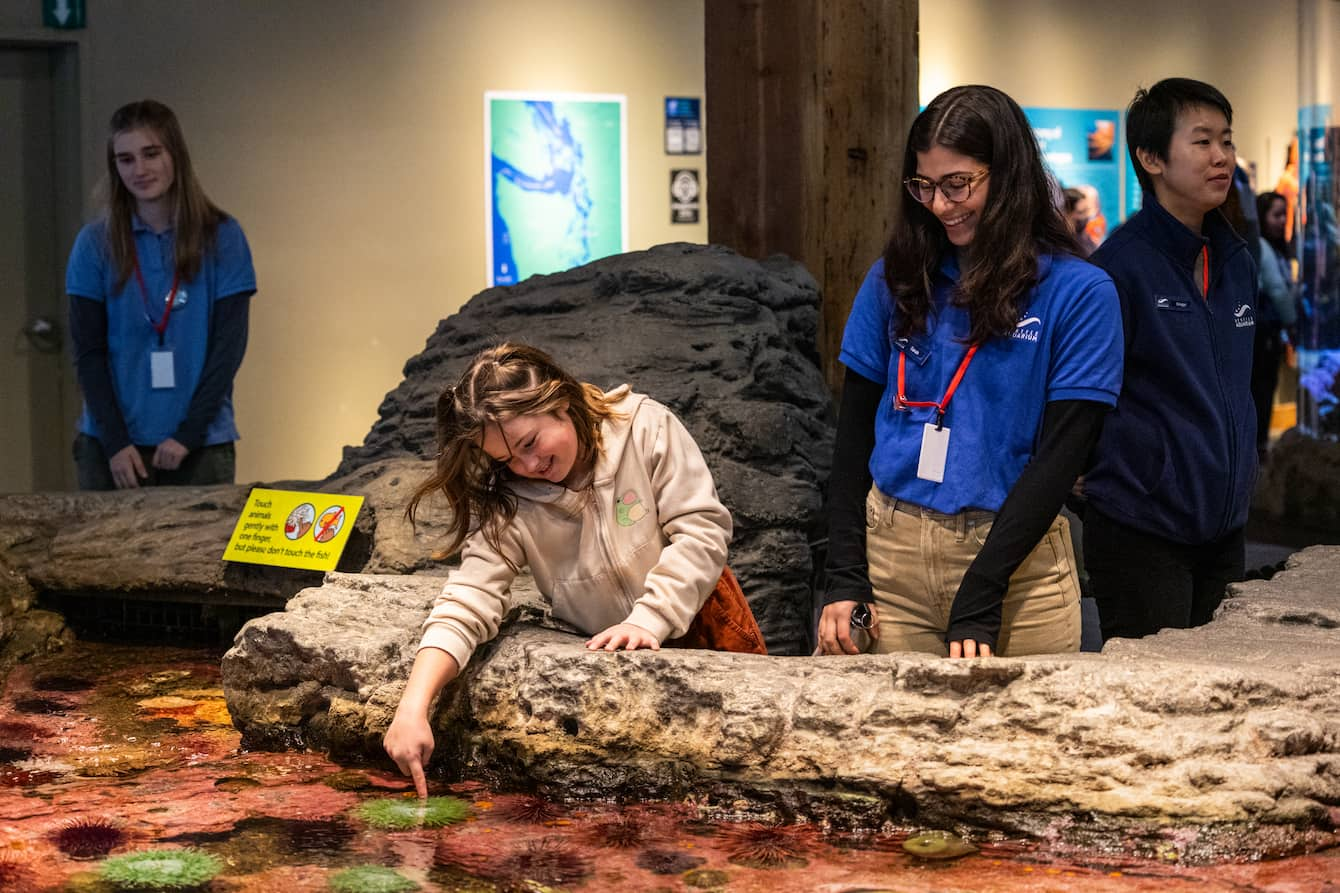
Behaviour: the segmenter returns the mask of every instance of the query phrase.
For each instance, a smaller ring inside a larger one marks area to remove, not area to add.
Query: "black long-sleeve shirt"
[[[1036,450],[998,512],[986,541],[966,572],[953,602],[947,641],[970,639],[995,647],[1000,632],[1001,608],[1010,577],[1044,536],[1089,457],[1109,408],[1095,401],[1065,400],[1046,404]],[[864,499],[872,483],[868,462],[875,445],[875,419],[885,387],[848,369],[845,380],[830,482],[830,518],[825,604],[847,600],[873,602],[866,552]]]
[[[203,445],[208,426],[218,413],[245,353],[248,332],[250,295],[240,294],[217,299],[212,307],[209,346],[201,376],[186,413],[173,437],[188,449],[193,450]],[[77,378],[87,405],[101,433],[104,453],[110,457],[132,443],[115,391],[108,350],[106,307],[101,302],[70,294],[69,307],[71,335],[74,347]]]

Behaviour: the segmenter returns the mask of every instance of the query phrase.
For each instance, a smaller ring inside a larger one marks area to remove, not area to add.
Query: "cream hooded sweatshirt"
[[[613,391],[615,417],[602,422],[602,444],[590,485],[578,491],[540,480],[519,480],[508,484],[518,501],[516,518],[500,534],[501,553],[492,549],[478,529],[465,540],[460,567],[452,572],[423,627],[420,647],[436,647],[451,654],[462,669],[478,644],[493,637],[510,604],[510,585],[515,575],[502,556],[518,567],[529,566],[538,589],[551,600],[553,615],[592,635],[619,623],[628,622],[651,632],[660,641],[683,634],[720,578],[733,528],[730,515],[717,496],[711,474],[695,441],[675,415],[663,405],[624,386]]]

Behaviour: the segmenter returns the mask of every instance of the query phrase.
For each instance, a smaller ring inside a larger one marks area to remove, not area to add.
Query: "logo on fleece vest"
[[[1255,325],[1253,310],[1250,304],[1244,302],[1238,306],[1234,312],[1235,326],[1239,328],[1250,327],[1254,327]]]
[[[1020,319],[1016,324],[1016,328],[1012,335],[1012,339],[1030,342],[1037,342],[1042,328],[1042,320],[1037,316],[1021,315]]]
[[[630,527],[647,515],[647,511],[634,491],[628,490],[616,502],[616,521],[619,526]]]

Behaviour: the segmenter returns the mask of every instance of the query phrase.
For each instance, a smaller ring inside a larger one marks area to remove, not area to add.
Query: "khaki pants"
[[[946,635],[953,600],[963,575],[985,541],[994,520],[994,512],[970,511],[947,515],[895,500],[872,487],[867,498],[867,557],[879,620],[880,638],[873,649],[879,653],[910,651],[947,655]],[[1059,515],[1045,536],[1012,576],[1002,609],[1002,630],[993,653],[1005,656],[1079,651],[1081,632],[1078,579],[1068,522]]]

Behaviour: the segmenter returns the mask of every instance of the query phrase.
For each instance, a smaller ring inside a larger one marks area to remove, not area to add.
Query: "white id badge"
[[[173,352],[169,350],[156,350],[151,352],[151,388],[156,389],[169,389],[175,387],[175,381]]]
[[[937,429],[935,424],[925,423],[917,473],[918,478],[938,483],[943,483],[950,430],[947,426]]]

